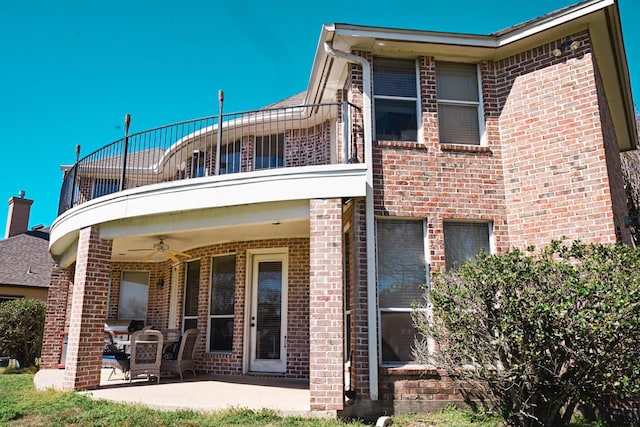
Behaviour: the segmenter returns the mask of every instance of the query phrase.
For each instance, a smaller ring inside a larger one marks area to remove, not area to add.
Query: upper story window
[[[447,62],[436,62],[436,81],[440,143],[467,144],[480,145],[481,139],[481,125],[482,115],[480,99],[481,100],[478,69],[476,64],[471,64]]]
[[[94,181],[93,190],[93,194],[92,198],[95,198],[114,193],[119,191],[119,180],[113,179],[98,178]]]
[[[206,175],[205,161],[206,157],[205,152],[198,150],[193,151],[191,171],[191,178],[202,177]]]
[[[236,140],[221,147],[221,151],[220,174],[237,173],[241,171],[241,140]]]
[[[271,134],[273,135],[268,135],[256,137],[255,148],[255,170],[276,168],[284,166],[284,134]]]
[[[406,59],[374,58],[373,63],[373,74],[375,113],[375,140],[412,141],[417,141],[418,119],[418,85],[415,61]]]

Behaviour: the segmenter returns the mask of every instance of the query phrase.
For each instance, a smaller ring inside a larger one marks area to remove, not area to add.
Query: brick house
[[[493,34],[476,35],[332,24],[322,28],[307,90],[263,109],[196,120],[129,135],[65,167],[59,215],[52,226],[50,250],[57,262],[49,295],[42,368],[56,369],[60,354],[60,331],[69,331],[64,389],[99,388],[102,333],[105,320],[137,319],[156,327],[200,328],[197,364],[198,372],[241,376],[262,375],[309,380],[310,409],[341,415],[426,409],[462,399],[441,369],[412,364],[411,301],[421,297],[421,286],[429,283],[429,272],[464,260],[484,248],[496,253],[531,244],[542,245],[559,236],[596,242],[631,242],[624,220],[627,213],[619,153],[635,149],[637,140],[632,99],[617,4],[612,0],[588,0]]]
[[[43,226],[36,226],[28,229],[31,205],[35,201],[25,198],[22,191],[18,197],[11,197],[8,202],[9,206],[6,228],[5,238],[0,241],[0,302],[21,298],[34,299],[46,302],[53,267],[55,263],[49,251],[49,230]]]

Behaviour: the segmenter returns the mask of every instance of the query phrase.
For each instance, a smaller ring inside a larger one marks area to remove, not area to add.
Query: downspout
[[[368,337],[370,396],[371,400],[378,400],[378,375],[377,330],[376,268],[375,245],[375,226],[373,192],[372,132],[371,97],[371,65],[365,58],[333,49],[332,44],[325,42],[324,47],[326,53],[332,56],[344,59],[352,63],[357,63],[362,67],[363,75],[363,109],[365,164],[367,165],[366,172],[366,189],[365,208],[366,230],[367,276],[367,303]]]

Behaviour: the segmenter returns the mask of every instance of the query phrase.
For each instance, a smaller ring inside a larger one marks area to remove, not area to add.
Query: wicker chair
[[[163,340],[163,336],[161,332],[157,330],[138,330],[131,335],[131,353],[129,367],[129,381],[131,384],[133,377],[145,375],[149,381],[152,375],[157,378],[157,382],[160,383],[160,367],[162,360]]]
[[[191,371],[195,377],[194,360],[195,352],[200,330],[193,328],[185,331],[180,340],[177,354],[175,358],[171,359],[163,359],[161,365],[161,370],[162,372],[179,374],[181,380],[183,380],[183,371]]]
[[[117,343],[112,332],[108,331],[105,331],[104,336],[104,344],[102,360],[102,368],[107,368],[112,369],[107,380],[110,380],[113,375],[116,371],[116,369],[120,369],[126,377],[126,375],[129,369],[129,357],[125,352],[123,347]]]

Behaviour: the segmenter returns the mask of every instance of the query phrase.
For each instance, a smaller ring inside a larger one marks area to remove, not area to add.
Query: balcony
[[[102,196],[136,188],[199,178],[222,179],[222,175],[242,174],[242,176],[261,175],[270,170],[356,163],[363,163],[363,140],[360,110],[348,102],[265,109],[213,116],[182,122],[128,135],[80,159],[65,172],[60,198],[58,214]]]

